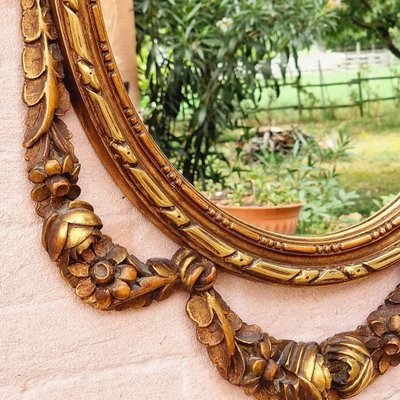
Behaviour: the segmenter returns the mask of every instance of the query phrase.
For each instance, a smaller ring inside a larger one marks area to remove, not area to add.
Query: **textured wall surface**
[[[21,102],[21,84],[20,61],[21,43],[19,29],[20,10],[17,0],[2,0],[0,11],[1,30],[0,51],[0,244],[0,400],[94,399],[99,400],[134,399],[237,400],[247,398],[240,390],[224,382],[211,365],[203,348],[196,342],[194,328],[184,313],[186,294],[179,293],[164,302],[143,310],[118,313],[101,313],[80,302],[62,280],[40,245],[40,220],[35,214],[30,200],[21,145],[25,110]],[[256,322],[273,335],[301,340],[321,340],[336,332],[351,329],[363,322],[370,311],[376,308],[400,279],[398,267],[354,285],[316,289],[291,289],[249,282],[224,274],[220,275],[217,287],[230,305],[249,323]],[[155,256],[171,256],[176,246],[148,223],[124,198],[105,171],[87,141],[74,115],[70,113],[66,121],[75,135],[74,142],[83,166],[81,182],[83,189],[82,197],[92,203],[105,224],[104,231],[142,259]],[[391,371],[359,396],[356,400],[400,400],[400,370]]]

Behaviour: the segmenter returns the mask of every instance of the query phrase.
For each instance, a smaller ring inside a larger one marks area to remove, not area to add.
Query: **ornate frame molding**
[[[182,248],[170,259],[150,259],[144,264],[101,232],[102,222],[88,203],[77,199],[80,193],[77,183],[80,170],[80,165],[70,141],[71,135],[61,118],[69,109],[69,95],[65,88],[62,57],[57,42],[57,35],[49,9],[49,0],[21,0],[23,13],[22,28],[25,45],[22,58],[25,77],[23,96],[28,109],[24,143],[28,168],[28,178],[34,185],[30,196],[37,203],[36,212],[44,219],[42,242],[51,259],[57,263],[64,279],[70,284],[81,299],[95,308],[103,310],[118,310],[148,306],[155,300],[164,300],[176,289],[180,288],[191,294],[185,309],[189,317],[195,323],[198,340],[207,347],[209,358],[216,366],[221,376],[259,400],[336,400],[355,396],[392,366],[400,365],[400,286],[390,293],[383,305],[369,315],[367,323],[350,332],[340,333],[322,343],[301,343],[273,338],[256,325],[247,325],[232,311],[213,288],[217,275],[215,264],[191,249]],[[131,174],[137,177],[137,190],[143,190],[164,213],[162,203],[171,200],[150,181],[149,173],[143,170],[136,153],[131,152],[119,131],[111,130],[111,144],[118,157],[124,159],[124,168],[139,170]],[[95,58],[79,58],[77,64],[81,70],[82,89],[88,92],[97,117],[104,117],[107,125],[113,127],[117,120],[105,102],[100,78],[90,61]],[[82,29],[77,13],[80,5],[98,6],[95,0],[86,3],[82,0],[57,1],[68,17],[67,21],[75,28],[74,40],[80,55],[91,56],[86,43],[77,30]],[[396,226],[393,218],[389,234],[382,232],[383,236],[392,237],[392,249],[374,260],[376,267],[390,265],[396,258]],[[394,204],[382,212],[398,219],[389,211]],[[177,216],[175,206],[169,206],[171,213]],[[330,271],[321,269],[322,276]]]
[[[107,169],[128,198],[158,227],[181,245],[189,247],[221,266],[237,274],[282,284],[303,285],[321,285],[353,281],[385,268],[400,260],[400,249],[398,245],[400,234],[400,196],[372,217],[360,224],[343,231],[318,237],[292,237],[270,233],[248,225],[225,213],[207,200],[183,178],[164,156],[147,131],[136,112],[125,90],[117,69],[107,38],[98,0],[51,0],[57,28],[60,33],[60,43],[69,73],[75,108],[90,140]]]

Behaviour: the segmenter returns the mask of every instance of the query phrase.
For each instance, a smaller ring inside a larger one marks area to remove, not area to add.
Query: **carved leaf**
[[[72,158],[74,162],[78,162],[74,151],[73,145],[70,142],[71,134],[68,129],[66,125],[61,119],[55,118],[52,126],[49,133],[55,147],[62,153],[68,155]]]
[[[315,343],[301,343],[289,342],[282,353],[278,363],[282,367],[286,377],[284,380],[280,379],[280,382],[283,392],[294,391],[299,399],[310,400],[322,400],[324,392],[330,389],[331,385],[331,378],[328,370],[323,364],[322,356],[319,353],[319,346]]]
[[[224,379],[228,379],[228,375],[231,364],[231,358],[228,353],[226,342],[225,341],[220,344],[215,346],[209,347],[207,349],[210,360],[215,364],[220,374]]]
[[[269,391],[266,387],[262,386],[257,386],[252,390],[245,390],[245,393],[250,395],[251,393],[255,398],[257,400],[281,400],[281,397],[276,396]],[[289,399],[292,400],[292,398]]]
[[[164,282],[163,286],[156,292],[155,293],[154,297],[157,301],[161,301],[166,299],[167,298],[172,295],[178,284],[179,280],[178,281],[177,276],[175,273],[171,273],[168,278],[162,278]],[[165,280],[168,282],[170,283],[165,283]]]
[[[152,268],[160,277],[169,278],[174,278],[176,274],[173,270],[174,268],[174,264],[164,259],[151,259],[147,261],[147,264],[152,267]]]
[[[38,9],[33,7],[27,9],[23,12],[22,23],[22,31],[25,41],[28,43],[38,40],[43,32],[40,22],[41,17],[40,13]]]
[[[188,302],[186,308],[188,314],[192,321],[196,323],[200,327],[208,327],[212,323],[213,317],[213,312],[210,307],[206,299],[201,296],[193,296]]]
[[[35,145],[30,148],[26,151],[26,155],[25,157],[28,162],[28,171],[35,167],[39,164],[43,163],[48,158],[50,150],[50,141],[48,136],[43,136],[39,141],[35,143]]]
[[[52,25],[46,10],[42,10],[42,4],[38,2],[33,4],[31,8],[26,9],[23,14],[22,25],[23,34],[27,45],[23,58],[23,64],[27,79],[25,79],[24,92],[24,100],[29,107],[37,106],[28,119],[25,134],[24,146],[30,148],[51,127],[55,111],[60,106],[60,97],[56,70],[60,68],[59,63],[53,56],[50,50],[51,40],[53,40]],[[65,110],[65,103],[61,109]],[[25,6],[30,6],[31,4],[26,3]]]
[[[201,343],[208,346],[215,346],[219,344],[223,341],[225,336],[221,327],[217,322],[213,321],[208,327],[197,327],[197,338],[199,341]]]
[[[71,9],[75,11],[78,11],[79,9],[79,0],[70,0],[69,3]]]
[[[32,80],[25,80],[24,90],[23,94],[25,103],[30,107],[36,105],[43,99],[45,86],[47,81],[47,74],[42,74],[39,78]]]
[[[90,85],[95,91],[99,90],[101,86],[94,68],[93,66],[89,65],[85,62],[81,60],[78,64],[78,66],[82,76],[82,80],[85,85]]]
[[[263,336],[263,334],[262,330],[259,326],[255,325],[250,325],[244,324],[242,328],[236,333],[236,340],[244,344],[252,344],[260,342]]]
[[[68,91],[66,90],[64,85],[60,83],[58,83],[59,104],[58,105],[57,109],[55,111],[55,115],[60,116],[62,116],[66,114],[66,113],[70,108],[70,97]]]
[[[58,95],[58,85],[55,78],[50,74],[46,74],[39,78],[39,82],[32,83],[25,85],[24,97],[27,104],[35,105],[39,101],[40,108],[37,112],[38,114],[33,126],[28,125],[25,135],[24,147],[31,147],[43,134],[49,130],[52,125],[54,113],[59,104]],[[47,81],[43,82],[43,77],[47,77]],[[42,88],[42,83],[44,83],[44,87]],[[39,90],[36,93],[35,90]]]
[[[243,325],[243,323],[241,319],[239,318],[237,314],[230,310],[229,309],[226,313],[226,317],[231,325],[231,326],[234,331],[238,331]]]
[[[35,79],[41,76],[45,71],[45,62],[43,54],[42,44],[39,42],[37,42],[26,46],[23,51],[23,64],[25,75],[27,79]]]
[[[47,8],[43,10],[43,16],[44,28],[46,35],[47,38],[51,41],[55,41],[57,38],[57,32],[54,25],[52,21],[51,15],[48,9]]]
[[[45,119],[46,117],[44,111],[46,107],[45,103],[45,99],[35,106],[28,109],[28,115],[26,120],[26,124],[24,144],[30,142],[30,138],[35,136],[38,131],[40,131],[45,124]],[[31,146],[32,145],[37,144],[32,142]]]
[[[21,6],[23,10],[26,10],[32,8],[35,2],[35,0],[21,0]]]
[[[227,378],[229,382],[235,385],[239,385],[244,377],[246,369],[246,361],[245,356],[240,346],[236,345],[236,350],[234,355],[231,359],[231,364],[228,373],[228,378]]]
[[[57,77],[60,81],[64,78],[64,72],[63,63],[62,65],[63,58],[58,45],[54,43],[53,43],[49,46],[49,50],[54,62],[53,67]]]
[[[387,304],[396,305],[400,305],[400,290],[395,290],[388,296],[387,301],[386,299]]]
[[[210,307],[214,312],[220,323],[224,334],[227,347],[228,355],[233,356],[235,353],[235,333],[230,323],[225,314],[225,305],[220,296],[216,294],[213,290],[211,293],[209,292],[206,293],[208,303]]]

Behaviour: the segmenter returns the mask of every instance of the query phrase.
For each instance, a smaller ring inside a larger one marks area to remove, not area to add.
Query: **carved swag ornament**
[[[387,297],[385,304],[369,315],[367,323],[350,332],[339,333],[322,343],[303,343],[271,337],[258,326],[245,324],[228,306],[213,288],[217,275],[216,265],[195,251],[183,247],[171,259],[150,259],[144,264],[101,232],[102,223],[90,204],[78,199],[81,190],[77,184],[80,165],[70,141],[71,135],[61,118],[67,111],[70,105],[69,95],[64,85],[63,61],[57,40],[57,33],[50,13],[48,0],[21,0],[23,13],[22,28],[25,45],[23,53],[23,65],[25,76],[23,96],[28,109],[24,142],[29,179],[34,185],[31,194],[38,215],[44,219],[42,242],[51,259],[58,264],[61,274],[83,301],[100,310],[115,310],[148,306],[154,301],[164,300],[177,289],[186,290],[190,296],[186,306],[187,314],[195,325],[197,338],[206,348],[210,358],[223,378],[243,389],[245,393],[261,400],[334,400],[356,396],[376,378],[400,363],[400,286]],[[99,93],[100,86],[96,72],[90,62],[90,51],[79,35],[82,28],[77,17],[81,0],[59,1],[74,28],[77,53],[81,56],[78,65],[85,88],[107,116],[110,128],[115,128],[113,117]],[[112,145],[128,168],[134,168],[137,163],[136,157],[129,149],[117,129],[113,129]],[[151,186],[142,173],[136,171],[143,183],[151,192]],[[179,220],[179,212],[170,217]],[[165,201],[160,194],[158,202]],[[378,258],[375,263],[386,262]],[[386,264],[392,262],[388,256]]]

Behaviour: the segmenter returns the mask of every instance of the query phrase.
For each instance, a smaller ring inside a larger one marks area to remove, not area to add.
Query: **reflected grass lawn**
[[[354,116],[343,122],[335,120],[299,123],[303,130],[316,135],[324,139],[333,131],[341,128],[347,131],[352,139],[353,148],[350,160],[339,165],[340,178],[345,188],[349,190],[356,190],[361,196],[356,207],[359,212],[366,216],[377,207],[373,200],[385,195],[400,193],[400,182],[398,178],[400,171],[400,115],[395,108],[381,116],[359,118]]]

